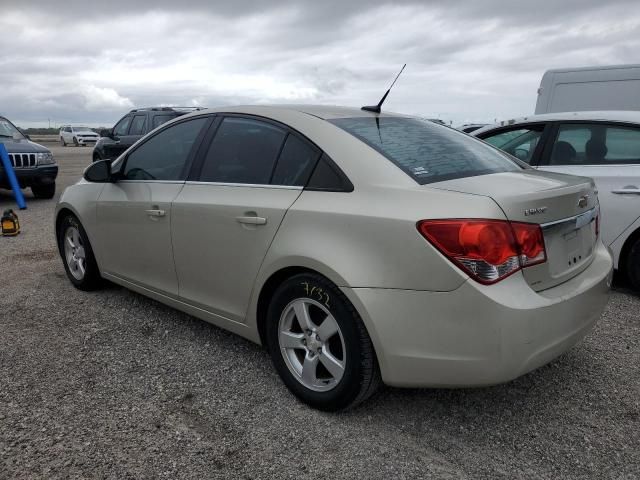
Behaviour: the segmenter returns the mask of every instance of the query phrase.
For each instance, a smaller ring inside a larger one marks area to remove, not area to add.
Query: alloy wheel
[[[319,392],[329,391],[338,385],[345,372],[346,354],[344,337],[336,320],[324,305],[310,298],[298,298],[289,303],[285,308],[280,318],[278,329],[278,340],[281,353],[289,370],[298,381],[308,389]]]
[[[65,259],[70,272],[76,280],[82,280],[86,273],[86,269],[87,265],[86,260],[86,254],[80,233],[77,226],[69,226],[66,230],[64,236],[64,245]]]

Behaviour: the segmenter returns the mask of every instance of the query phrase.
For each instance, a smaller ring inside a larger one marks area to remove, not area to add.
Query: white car
[[[598,198],[592,179],[537,171],[463,133],[413,117],[348,108],[303,106],[276,107],[258,106],[203,110],[174,119],[146,135],[114,161],[100,160],[86,169],[83,180],[65,190],[58,203],[55,222],[59,249],[69,280],[79,289],[96,289],[103,277],[267,346],[277,371],[289,389],[308,404],[328,411],[349,408],[367,398],[381,381],[395,386],[482,386],[507,381],[545,364],[574,345],[592,329],[607,301],[613,262],[598,235]]]
[[[64,147],[68,144],[72,144],[76,146],[80,146],[95,145],[100,137],[98,134],[89,128],[84,126],[77,126],[65,125],[60,128],[59,135],[60,142]]]
[[[471,135],[478,137],[540,170],[593,177],[598,189],[602,215],[602,241],[613,251],[615,268],[626,274],[635,289],[640,290],[640,112],[624,111],[603,111],[599,112],[576,112],[535,115],[503,122],[474,131]]]

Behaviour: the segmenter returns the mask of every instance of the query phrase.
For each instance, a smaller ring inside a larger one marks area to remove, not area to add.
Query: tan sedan
[[[407,116],[335,107],[259,107],[211,109],[183,116],[152,131],[113,162],[96,162],[87,169],[83,179],[63,192],[56,210],[56,230],[61,255],[71,283],[81,289],[94,289],[105,278],[267,346],[279,375],[294,394],[317,409],[339,410],[354,406],[372,394],[381,381],[394,386],[479,386],[508,381],[552,360],[589,333],[606,303],[612,268],[611,256],[600,240],[597,192],[591,179],[534,171],[480,141],[446,127]]]

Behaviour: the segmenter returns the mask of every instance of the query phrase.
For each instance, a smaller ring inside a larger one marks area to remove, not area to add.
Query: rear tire
[[[275,367],[288,389],[301,400],[314,408],[325,411],[339,411],[352,408],[373,395],[381,381],[377,360],[371,340],[359,315],[344,294],[334,285],[325,278],[316,274],[298,274],[283,282],[276,290],[268,307],[265,330],[268,349]]]
[[[101,286],[102,280],[88,237],[84,229],[76,217],[72,214],[68,214],[59,222],[56,234],[59,250],[67,276],[73,285],[80,290],[87,291],[95,290]]]
[[[630,249],[628,255],[627,253],[625,268],[628,278],[634,290],[640,293],[640,239],[637,239]]]
[[[31,189],[33,194],[36,198],[43,199],[50,199],[54,197],[56,188],[55,183],[50,184],[37,186],[32,186]]]

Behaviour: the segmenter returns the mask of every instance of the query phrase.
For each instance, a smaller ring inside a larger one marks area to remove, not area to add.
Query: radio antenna
[[[362,110],[377,113],[381,113],[381,107],[397,80],[400,75],[403,71],[407,64],[404,64],[400,71],[395,78],[389,88],[376,106],[365,106],[361,107]]]

